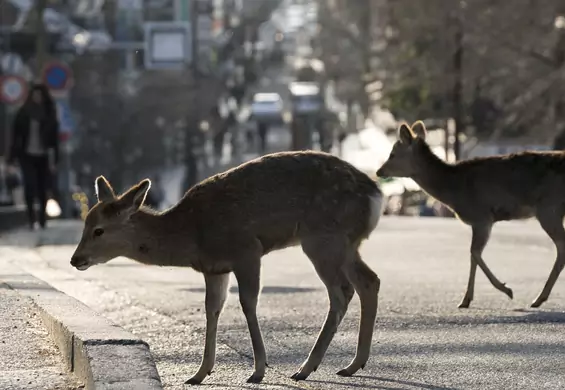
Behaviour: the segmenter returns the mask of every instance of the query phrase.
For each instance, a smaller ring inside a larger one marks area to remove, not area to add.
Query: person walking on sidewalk
[[[59,156],[58,134],[59,126],[55,104],[49,93],[48,89],[42,84],[34,84],[31,89],[25,102],[18,110],[14,119],[8,163],[13,164],[17,159],[21,168],[24,186],[24,192],[30,228],[33,229],[36,219],[34,203],[37,198],[39,204],[39,224],[44,229],[46,225],[46,210],[48,189],[52,184],[52,179]]]
[[[257,129],[259,137],[259,154],[262,155],[266,154],[267,150],[267,136],[269,128],[269,125],[263,121],[258,121],[257,125]]]
[[[214,162],[215,166],[220,166],[223,155],[223,151],[225,138],[227,131],[226,121],[222,117],[218,106],[214,106],[210,112],[210,125],[212,132],[213,145],[214,155]]]

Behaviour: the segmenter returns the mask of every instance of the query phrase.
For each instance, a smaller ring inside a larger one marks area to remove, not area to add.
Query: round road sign
[[[26,80],[20,76],[14,75],[9,75],[5,76],[0,76],[0,100],[5,103],[10,104],[16,104],[26,98],[28,87]]]
[[[71,79],[71,75],[72,71],[67,65],[61,62],[53,62],[48,64],[44,68],[42,78],[44,84],[51,90],[59,91],[66,90],[70,88]]]

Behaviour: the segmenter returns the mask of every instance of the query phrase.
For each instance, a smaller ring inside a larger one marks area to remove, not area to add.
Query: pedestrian
[[[258,121],[257,126],[260,143],[259,147],[259,151],[261,155],[266,153],[267,147],[267,138],[268,128],[269,128],[268,124],[262,121]]]
[[[227,131],[230,135],[231,151],[231,156],[230,156],[232,160],[238,156],[239,150],[238,127],[238,123],[236,115],[234,111],[230,110],[226,119],[226,127]]]
[[[226,122],[225,122],[220,113],[218,106],[214,106],[211,110],[211,116],[210,120],[211,128],[213,136],[214,160],[216,167],[220,164],[223,156],[223,152],[225,137],[227,130]]]
[[[29,226],[33,229],[37,220],[34,205],[35,201],[39,201],[39,224],[41,228],[46,228],[46,208],[49,187],[53,190],[52,178],[55,172],[59,156],[58,133],[59,125],[55,105],[47,88],[41,84],[34,84],[31,88],[26,100],[16,113],[14,121],[8,160],[8,164],[13,165],[16,161],[20,164],[24,187],[24,193],[27,210]]]

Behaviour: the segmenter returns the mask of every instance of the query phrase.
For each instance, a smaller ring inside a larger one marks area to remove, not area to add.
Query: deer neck
[[[191,266],[190,260],[194,258],[193,254],[196,252],[191,243],[191,235],[186,233],[186,229],[177,224],[176,217],[172,211],[175,209],[161,213],[143,208],[133,215],[131,220],[133,228],[131,232],[131,244],[127,257],[147,265],[170,266]]]
[[[445,162],[433,153],[427,144],[423,144],[418,154],[417,161],[417,172],[411,177],[424,191],[436,199],[445,204],[452,206],[457,199],[459,186],[460,177],[454,171],[454,166]]]

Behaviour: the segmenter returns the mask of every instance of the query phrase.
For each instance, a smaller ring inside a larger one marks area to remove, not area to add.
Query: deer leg
[[[477,263],[474,258],[477,254],[480,258],[489,238],[492,228],[492,224],[485,224],[483,225],[479,225],[473,226],[470,261],[470,270],[467,289],[463,299],[458,306],[460,308],[468,308],[474,296],[474,291]]]
[[[513,294],[512,290],[499,280],[496,277],[490,270],[483,260],[482,257],[482,253],[490,237],[490,233],[492,229],[492,223],[478,224],[472,226],[471,260],[475,262],[481,269],[483,271],[487,278],[495,288],[504,293],[511,299],[513,298]],[[465,298],[469,298],[472,300],[474,289],[474,280],[470,280],[472,275],[470,273],[469,283],[472,287],[471,291],[467,290]]]
[[[206,294],[205,300],[206,318],[206,331],[204,352],[201,364],[196,374],[195,374],[184,383],[189,384],[199,384],[204,380],[206,376],[210,374],[215,364],[217,328],[220,314],[224,306],[227,296],[227,292],[229,284],[229,274],[213,275],[205,274]]]
[[[235,269],[234,273],[238,282],[240,302],[243,311],[246,318],[251,339],[254,356],[254,371],[251,377],[246,381],[249,383],[260,383],[264,376],[267,364],[266,359],[266,353],[263,339],[257,317],[256,312],[260,290],[260,257],[250,262],[246,262],[243,267]]]
[[[353,285],[360,298],[361,312],[357,349],[355,357],[347,367],[336,373],[341,376],[350,376],[356,373],[359,369],[363,369],[369,358],[377,312],[378,302],[378,294],[380,287],[380,280],[376,274],[362,261],[358,252],[355,252],[354,261],[345,264],[345,272],[348,279]]]
[[[474,289],[477,264],[474,260],[473,256],[471,254],[470,259],[470,270],[467,288],[464,298],[458,306],[458,308],[468,308],[474,296]]]
[[[530,307],[536,308],[540,306],[548,299],[552,289],[560,274],[565,266],[565,229],[563,228],[562,219],[563,217],[561,213],[556,213],[555,210],[544,210],[538,213],[537,217],[542,227],[555,244],[557,252],[556,260],[548,278],[542,290]]]
[[[342,247],[336,249],[335,240],[332,247],[332,240],[322,239],[303,239],[302,244],[303,250],[312,262],[317,273],[322,281],[326,285],[330,306],[325,321],[314,345],[306,361],[302,364],[297,372],[290,377],[295,380],[304,380],[314,371],[315,371],[322,360],[328,347],[332,340],[347,310],[349,303],[353,297],[355,291],[342,269],[346,254],[345,251],[345,245],[339,245]]]

